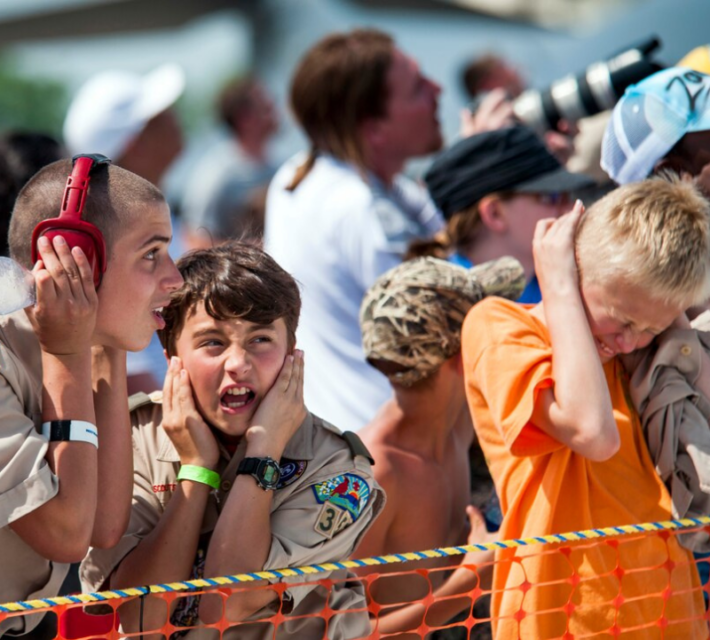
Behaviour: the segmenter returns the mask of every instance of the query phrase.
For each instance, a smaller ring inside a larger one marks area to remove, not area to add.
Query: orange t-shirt
[[[670,519],[670,498],[651,461],[636,414],[627,404],[620,363],[614,358],[604,368],[621,441],[619,452],[605,462],[595,462],[580,456],[530,422],[538,391],[554,385],[551,347],[548,329],[523,306],[497,298],[489,298],[472,307],[461,330],[467,397],[476,431],[494,479],[504,516],[499,535],[505,540]],[[609,632],[616,624],[623,638],[708,638],[698,574],[691,553],[681,547],[672,535],[651,533],[556,545],[530,546],[498,551],[493,581],[492,615],[497,638],[557,638],[565,635],[610,637]],[[584,393],[584,380],[579,380],[579,393]]]

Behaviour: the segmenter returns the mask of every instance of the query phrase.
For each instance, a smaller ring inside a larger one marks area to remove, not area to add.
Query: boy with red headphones
[[[127,526],[131,500],[132,456],[126,392],[125,353],[146,347],[154,331],[165,326],[160,311],[183,281],[167,251],[172,233],[168,208],[160,191],[147,181],[114,165],[102,156],[77,156],[73,163],[63,159],[44,168],[20,191],[10,224],[9,241],[12,257],[35,274],[37,304],[27,310],[0,317],[0,565],[4,569],[0,589],[0,602],[56,596],[71,562],[82,560],[89,546],[110,547],[118,541]],[[0,634],[22,635],[35,629],[42,615],[6,619],[0,626]]]

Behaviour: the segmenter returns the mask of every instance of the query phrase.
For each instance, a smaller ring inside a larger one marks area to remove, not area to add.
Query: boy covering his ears
[[[162,393],[137,398],[131,415],[135,466],[131,520],[126,535],[113,550],[92,550],[81,568],[84,586],[92,590],[213,577],[346,559],[383,506],[385,495],[373,479],[368,452],[355,434],[344,434],[305,409],[302,398],[303,353],[294,348],[301,299],[295,281],[264,252],[241,242],[190,253],[177,263],[185,283],[164,312],[166,325],[159,335],[171,363]],[[287,618],[278,625],[277,637],[324,637],[326,621],[321,612],[326,604],[336,613],[327,622],[327,637],[340,639],[367,636],[370,630],[363,591],[359,584],[347,584],[345,571],[332,572],[330,592],[318,584],[288,587],[282,595],[270,588],[238,590],[223,602],[221,593],[177,600],[169,612],[171,624],[193,639],[210,631],[184,628],[218,621],[222,615],[234,626],[225,633],[241,638],[272,638],[273,622],[256,620],[281,612]],[[119,614],[124,631],[158,633],[168,620],[165,604],[147,598],[142,611],[137,600],[123,606]],[[296,583],[309,579],[298,575]]]
[[[53,163],[36,174],[19,194],[10,222],[9,241],[11,256],[28,269],[33,268],[37,299],[35,307],[0,317],[0,568],[0,600],[4,602],[56,596],[70,566],[84,557],[89,546],[110,547],[120,540],[128,521],[131,492],[131,449],[126,400],[125,352],[145,348],[155,330],[164,324],[159,312],[182,280],[166,250],[172,234],[168,209],[160,190],[137,176],[116,166],[104,165],[92,172],[82,219],[99,227],[107,247],[107,267],[98,291],[94,288],[92,268],[80,248],[71,249],[63,237],[38,239],[39,262],[32,267],[32,231],[40,221],[57,216],[72,165],[68,159]],[[22,635],[33,631],[42,615],[6,618],[0,625],[0,634]]]
[[[534,243],[535,265],[542,291],[542,302],[534,307],[490,298],[474,306],[463,324],[462,343],[468,404],[499,495],[504,516],[500,531],[503,540],[671,519],[671,498],[649,455],[637,413],[628,397],[628,377],[619,357],[645,347],[683,315],[686,308],[707,299],[710,289],[710,207],[695,186],[678,179],[655,178],[620,187],[595,203],[585,214],[580,201],[568,215],[538,222]],[[497,551],[493,582],[492,614],[495,638],[540,638],[618,634],[630,639],[655,637],[708,638],[700,581],[692,556],[676,539],[645,535],[618,539],[618,544],[572,545],[569,554],[543,554],[535,546]]]

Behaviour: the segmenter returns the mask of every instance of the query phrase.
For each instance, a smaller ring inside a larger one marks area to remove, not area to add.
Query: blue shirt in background
[[[528,283],[521,295],[516,301],[522,303],[535,304],[541,302],[541,292],[537,278],[534,274],[533,277]],[[465,268],[471,268],[475,265],[464,256],[457,252],[449,256],[449,262]]]

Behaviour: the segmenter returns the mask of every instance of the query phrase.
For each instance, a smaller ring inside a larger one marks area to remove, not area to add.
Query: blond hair
[[[586,282],[619,282],[647,290],[652,299],[686,308],[704,301],[710,296],[710,204],[692,182],[667,174],[619,187],[595,203],[584,215],[577,230],[576,247],[577,259],[582,279]]]

